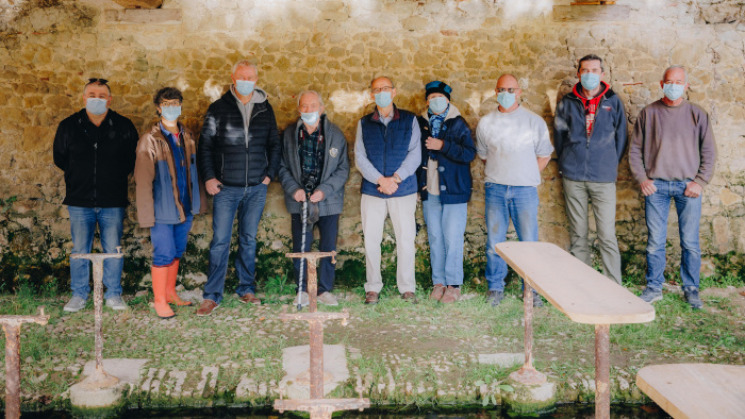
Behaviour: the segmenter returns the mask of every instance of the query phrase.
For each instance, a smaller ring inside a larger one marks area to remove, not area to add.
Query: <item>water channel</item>
[[[270,409],[228,408],[201,408],[199,409],[134,409],[126,410],[109,418],[132,419],[159,419],[174,418],[207,419],[215,418],[230,419],[265,419],[298,418],[305,417],[288,413],[280,415]],[[510,415],[507,409],[500,408],[480,409],[473,408],[465,410],[436,411],[424,409],[407,409],[403,411],[398,411],[390,409],[369,409],[363,412],[345,412],[334,418],[363,419],[513,419],[524,417]],[[649,405],[611,405],[611,418],[618,419],[652,419],[671,418],[655,404]],[[582,419],[595,417],[594,404],[564,404],[558,405],[552,411],[536,416],[527,416],[533,418]],[[63,411],[54,412],[28,412],[21,415],[25,419],[65,419],[76,418],[74,414]]]

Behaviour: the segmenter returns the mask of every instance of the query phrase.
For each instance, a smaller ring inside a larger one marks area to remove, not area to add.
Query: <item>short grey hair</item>
[[[298,94],[297,99],[297,104],[298,108],[300,106],[300,102],[303,96],[307,94],[315,94],[318,99],[321,106],[325,106],[321,95],[317,91],[308,89],[310,90],[305,90]]]
[[[682,70],[684,73],[685,78],[685,82],[688,83],[688,76],[687,71],[685,67],[681,65],[672,65],[667,68],[664,70],[662,80],[664,81],[668,73],[673,70],[678,69]]]
[[[255,62],[252,61],[247,59],[243,59],[235,63],[232,68],[231,74],[235,73],[239,67],[250,67],[254,69],[258,76],[258,67]]]

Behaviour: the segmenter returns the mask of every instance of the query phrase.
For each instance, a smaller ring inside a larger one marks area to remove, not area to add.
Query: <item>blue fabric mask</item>
[[[392,102],[391,92],[388,92],[384,91],[374,95],[376,105],[381,108],[384,108],[390,105]]]
[[[301,113],[301,120],[306,124],[311,126],[315,124],[318,121],[319,117],[319,113],[320,112],[316,111],[315,112],[303,113]]]
[[[91,98],[86,98],[86,110],[90,113],[94,115],[101,115],[107,112],[107,99]]]
[[[448,108],[449,102],[445,96],[437,96],[429,99],[429,107],[430,111],[434,114],[440,114],[444,112]]]
[[[497,102],[506,110],[510,108],[514,105],[516,98],[515,93],[503,92],[499,92],[497,96]]]
[[[237,80],[235,84],[236,90],[240,95],[244,96],[248,96],[253,92],[255,85],[255,81],[241,80]]]
[[[600,80],[600,76],[599,74],[587,72],[582,74],[580,79],[582,87],[587,90],[591,91],[598,87]]]
[[[176,121],[181,114],[181,106],[162,106],[161,109],[161,115],[165,120],[170,121]]]
[[[685,85],[680,85],[672,83],[668,84],[663,84],[663,93],[670,101],[674,101],[680,98],[683,94],[685,89]]]

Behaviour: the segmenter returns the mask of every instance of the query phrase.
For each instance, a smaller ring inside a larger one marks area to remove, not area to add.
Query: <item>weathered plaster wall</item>
[[[208,105],[228,87],[230,67],[238,58],[254,58],[260,65],[260,86],[268,92],[282,130],[294,117],[295,95],[300,89],[313,88],[325,94],[329,117],[345,131],[351,146],[356,121],[371,108],[366,89],[373,75],[390,74],[398,86],[397,106],[419,112],[425,108],[422,86],[432,79],[444,80],[454,87],[453,99],[474,129],[479,117],[493,107],[493,90],[497,77],[504,72],[516,73],[524,90],[523,105],[552,121],[556,98],[575,83],[576,59],[591,52],[606,58],[606,77],[623,99],[632,125],[640,109],[662,95],[658,84],[663,68],[678,63],[690,67],[690,99],[703,107],[712,116],[719,154],[715,178],[705,191],[701,237],[705,256],[745,251],[745,160],[741,151],[745,142],[745,20],[742,0],[620,0],[607,16],[596,21],[592,12],[567,12],[569,1],[450,0],[428,1],[394,0],[265,1],[235,0],[168,0],[144,19],[168,13],[168,22],[118,23],[103,10],[123,8],[107,0],[4,0],[0,5],[0,252],[59,267],[71,245],[66,210],[61,206],[64,190],[62,174],[52,163],[51,146],[57,123],[82,107],[81,88],[88,76],[109,78],[114,97],[112,108],[132,119],[138,129],[144,130],[155,117],[150,97],[161,86],[176,85],[184,91],[184,121],[197,131]],[[642,253],[646,237],[641,196],[623,160],[618,187],[618,234],[622,251]],[[561,187],[554,160],[544,174],[540,213],[541,238],[567,246],[568,239]],[[289,230],[280,187],[275,183],[270,188],[261,239],[276,250],[283,250]],[[359,172],[352,170],[339,240],[340,249],[362,252],[359,221]],[[477,260],[483,253],[484,237],[482,164],[474,161],[475,193],[469,211],[467,254]],[[140,258],[149,257],[148,232],[136,227],[134,208],[129,207],[125,251]],[[194,228],[196,249],[206,249],[211,238],[210,215],[197,220]],[[677,250],[677,234],[673,228],[669,235]],[[425,247],[426,235],[420,234],[420,246]]]

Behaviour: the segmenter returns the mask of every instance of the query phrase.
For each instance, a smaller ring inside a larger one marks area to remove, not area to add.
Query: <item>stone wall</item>
[[[366,89],[373,75],[390,75],[398,86],[397,106],[419,112],[424,110],[423,85],[434,79],[446,80],[454,89],[452,99],[474,129],[479,117],[494,107],[493,89],[498,76],[506,71],[516,74],[524,91],[522,104],[541,115],[551,125],[556,99],[576,82],[575,61],[586,53],[596,53],[606,59],[606,78],[623,98],[630,127],[642,107],[662,96],[658,82],[665,67],[679,63],[691,69],[689,99],[703,107],[712,116],[719,154],[715,177],[704,193],[701,234],[706,273],[713,273],[712,257],[745,251],[745,160],[740,152],[745,144],[745,7],[740,0],[619,0],[615,6],[569,6],[570,1],[450,0],[428,1],[398,0],[259,1],[243,0],[166,0],[161,9],[132,11],[106,0],[0,0],[0,245],[4,263],[45,265],[61,276],[70,245],[67,212],[61,205],[64,192],[62,173],[52,163],[51,147],[57,123],[83,106],[81,89],[88,76],[109,78],[114,97],[112,108],[131,118],[141,132],[154,120],[153,93],[162,86],[175,85],[184,91],[184,122],[197,131],[208,105],[228,87],[231,64],[245,57],[260,63],[260,86],[269,93],[281,130],[295,119],[295,96],[300,89],[313,88],[325,95],[329,117],[345,131],[351,147],[356,121],[372,108]],[[643,252],[646,238],[641,194],[631,178],[625,157],[618,182],[618,233],[621,250],[635,256]],[[568,241],[561,186],[554,160],[543,175],[539,221],[541,238],[566,246]],[[276,252],[285,250],[290,233],[279,184],[271,184],[260,239]],[[483,261],[484,232],[483,165],[478,161],[472,164],[475,194],[470,205],[466,248],[470,260]],[[340,248],[358,256],[362,249],[359,209],[360,173],[353,169],[349,180],[339,242]],[[150,253],[148,232],[136,227],[134,208],[130,207],[125,227],[125,251],[143,262],[130,268],[143,271]],[[203,256],[211,236],[211,216],[203,216],[195,222],[193,243]],[[669,235],[673,250],[678,250],[676,228]],[[420,234],[419,246],[426,249],[426,235]],[[635,262],[626,268],[638,271],[644,266]]]

